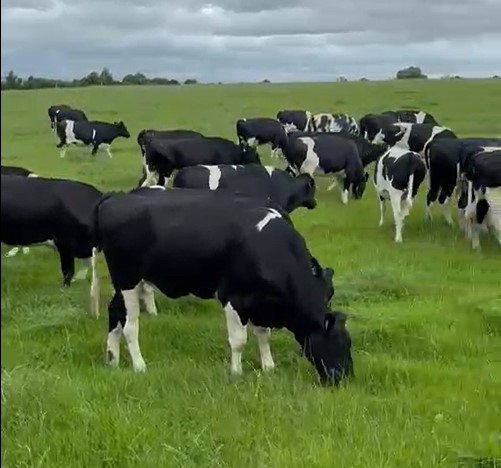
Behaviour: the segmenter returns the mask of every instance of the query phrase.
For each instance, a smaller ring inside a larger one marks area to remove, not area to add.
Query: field
[[[61,289],[58,259],[48,248],[33,248],[29,254],[1,260],[1,359],[2,371],[1,430],[2,466],[13,467],[260,467],[417,467],[454,466],[461,457],[490,458],[492,466],[501,466],[501,252],[492,238],[482,237],[482,252],[473,252],[458,230],[446,226],[437,206],[432,223],[424,223],[425,182],[403,230],[404,244],[393,244],[393,220],[389,206],[384,228],[378,228],[378,206],[371,179],[363,199],[342,206],[337,189],[327,193],[328,179],[319,180],[318,205],[315,211],[297,210],[292,218],[320,263],[335,268],[335,307],[356,313],[348,324],[352,337],[356,379],[336,390],[317,387],[313,368],[299,356],[296,344],[287,331],[274,331],[271,348],[278,368],[270,375],[260,373],[257,344],[251,332],[244,356],[244,376],[238,380],[229,377],[229,349],[223,312],[216,302],[186,298],[175,301],[157,295],[159,317],[141,316],[140,341],[148,369],[144,375],[134,375],[124,343],[120,370],[105,367],[106,307],[111,291],[104,262],[100,259],[101,295],[101,317],[97,320],[88,315],[88,282],[77,282],[68,290]],[[102,87],[66,90],[2,92],[1,148],[3,164],[22,165],[42,175],[77,178],[105,189],[128,189],[138,182],[141,165],[135,138],[141,128],[184,127],[235,139],[234,121],[243,116],[273,116],[281,108],[305,108],[314,111],[344,111],[359,117],[366,112],[413,106],[426,110],[462,136],[501,135],[501,81],[459,80],[455,81],[160,87]],[[125,120],[132,137],[115,141],[111,161],[103,150],[92,160],[87,149],[70,149],[65,159],[60,159],[48,124],[47,106],[63,102],[85,110],[90,119]],[[260,150],[268,163],[269,148]]]

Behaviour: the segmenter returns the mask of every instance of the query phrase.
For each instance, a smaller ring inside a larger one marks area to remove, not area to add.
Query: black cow
[[[96,208],[95,223],[96,244],[104,254],[115,292],[109,306],[108,360],[111,365],[118,365],[120,337],[123,331],[135,371],[144,371],[146,367],[138,342],[139,308],[142,298],[149,313],[157,313],[151,283],[168,297],[177,298],[191,294],[203,299],[217,299],[224,308],[231,351],[231,370],[234,375],[242,372],[241,354],[247,339],[247,325],[251,324],[258,339],[263,370],[274,368],[269,342],[271,328],[285,328],[292,332],[307,357],[315,366],[323,382],[337,384],[343,377],[352,375],[351,338],[345,326],[346,315],[340,312],[329,312],[328,305],[332,288],[332,270],[324,270],[311,255],[302,236],[277,211],[255,203],[252,199],[243,200],[226,193],[174,188],[165,196],[158,190],[148,189],[150,196],[143,190],[135,193],[109,195],[103,198]]]
[[[402,122],[389,125],[381,129],[373,140],[374,143],[383,143],[392,146],[396,146],[418,153],[424,158],[427,146],[434,140],[442,138],[447,138],[456,139],[457,137],[453,131],[446,127],[437,126],[433,124],[423,124],[401,123]]]
[[[320,171],[326,174],[336,174],[336,180],[327,188],[331,191],[337,182],[343,181],[343,185],[340,198],[345,205],[348,201],[348,197],[350,190],[355,199],[361,198],[365,190],[366,183],[368,179],[368,173],[364,172],[364,167],[358,151],[357,145],[352,141],[336,133],[318,133],[312,136],[292,138],[289,142],[285,155],[289,165],[287,170],[292,173],[307,173],[313,176],[316,171]]]
[[[457,185],[460,177],[460,162],[465,159],[467,154],[477,152],[485,145],[499,144],[501,147],[501,139],[472,137],[456,139],[440,138],[432,141],[427,147],[425,154],[425,160],[429,175],[429,184],[427,198],[426,218],[431,220],[431,209],[434,202],[438,200],[442,208],[444,217],[447,223],[452,225],[453,221],[450,212],[448,208],[448,204]],[[461,222],[462,221],[463,209],[458,206],[458,214]]]
[[[286,130],[286,132],[293,131],[307,131],[311,130],[311,123],[312,115],[310,111],[298,110],[282,110],[277,113],[276,118],[284,127]]]
[[[4,175],[14,175],[28,177],[38,177],[38,175],[27,169],[22,167],[16,166],[11,166],[1,165],[1,174]]]
[[[47,112],[50,120],[51,127],[55,132],[55,126],[57,121],[56,117],[58,113],[62,110],[68,110],[72,107],[65,104],[60,104],[58,105],[52,105],[48,108]]]
[[[137,138],[137,142],[140,148],[143,158],[145,154],[145,143],[146,139],[154,138],[163,139],[184,139],[194,137],[201,137],[205,136],[201,133],[193,130],[183,129],[155,130],[154,129],[142,129],[138,134]]]
[[[159,185],[166,185],[173,171],[185,167],[199,165],[238,164],[260,163],[260,158],[256,149],[251,147],[242,148],[237,144],[227,139],[219,137],[204,137],[200,138],[178,139],[165,140],[156,138],[148,140],[145,145],[146,174],[140,185],[145,186],[152,185],[156,174]]]
[[[236,123],[236,131],[239,142],[242,147],[255,147],[266,144],[271,144],[271,158],[279,157],[279,152],[283,156],[287,142],[287,134],[283,125],[277,120],[270,118],[249,118],[247,119],[239,119]]]
[[[395,228],[395,242],[402,242],[402,232],[404,219],[408,216],[418,190],[426,175],[426,169],[425,164],[419,154],[399,147],[392,147],[377,161],[374,174],[374,183],[379,200],[380,214],[379,227],[383,226],[385,206],[385,200],[389,199],[391,204],[394,218]]]
[[[59,112],[56,112],[55,117],[54,125],[53,127],[57,135],[57,127],[59,123],[65,120],[70,120],[76,122],[87,122],[88,119],[84,111],[74,108],[68,107],[59,109]]]
[[[101,145],[105,145],[105,149],[111,159],[112,155],[110,148],[111,143],[118,137],[130,138],[130,134],[127,129],[123,121],[111,123],[99,121],[80,121],[64,120],[57,123],[57,134],[60,141],[55,147],[61,148],[60,156],[62,159],[65,155],[69,144],[80,144],[92,146],[91,155],[95,155]]]
[[[228,165],[196,166],[186,167],[178,171],[173,180],[173,187],[186,188],[194,188],[216,190],[223,190],[259,198],[271,198],[288,213],[300,207],[314,209],[316,205],[315,194],[315,181],[310,175],[306,174],[295,177],[285,171],[258,164],[247,164],[245,165]]]
[[[92,254],[93,241],[92,228],[92,215],[94,207],[103,194],[91,185],[76,181],[63,179],[33,178],[11,175],[1,175],[1,241],[7,245],[24,246],[41,244],[55,247],[59,254],[64,286],[69,286],[75,274],[75,258],[85,259],[85,266],[74,279],[85,279]]]
[[[359,135],[359,128],[356,119],[347,114],[339,113],[332,114],[330,113],[319,113],[312,116],[310,129],[317,132],[323,132],[346,133],[355,135]]]

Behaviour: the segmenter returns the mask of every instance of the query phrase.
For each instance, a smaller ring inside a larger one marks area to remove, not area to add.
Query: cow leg
[[[95,156],[99,148],[100,144],[98,143],[94,143],[91,151],[91,155],[94,156]]]
[[[269,371],[275,368],[274,360],[273,360],[270,347],[271,329],[269,328],[256,326],[251,324],[252,329],[257,339],[260,353],[261,362],[261,366],[264,371]]]
[[[104,143],[105,149],[110,159],[111,158],[113,157],[111,150],[111,145],[109,144],[105,144]]]
[[[59,145],[56,147],[61,148],[60,153],[60,158],[64,158],[66,154],[68,147],[68,145],[63,144],[62,143],[60,147]]]
[[[342,203],[346,205],[348,202],[349,189],[349,185],[350,185],[348,180],[345,176],[343,187],[341,194],[341,199]]]
[[[30,248],[28,247],[22,247],[22,251],[24,255],[25,255],[29,254],[30,250]]]
[[[5,255],[6,258],[9,258],[14,256],[17,255],[20,249],[19,247],[14,247],[8,251]]]
[[[154,294],[154,288],[150,285],[143,281],[142,286],[140,290],[140,298],[142,301],[148,314],[154,316],[158,315]]]
[[[447,193],[446,193],[444,188],[443,187],[439,197],[439,203],[441,207],[443,215],[445,220],[448,225],[453,226],[454,224],[449,208],[449,204],[450,198]]]
[[[230,302],[228,302],[224,307],[228,332],[228,339],[231,350],[231,373],[234,375],[242,375],[242,351],[247,341],[247,327],[243,325],[239,315]]]
[[[154,172],[149,170],[149,169],[146,165],[145,167],[145,174],[144,179],[141,185],[141,187],[148,187],[152,185],[154,185],[155,174],[157,174]]]
[[[141,353],[138,340],[139,328],[139,312],[140,314],[139,293],[142,284],[138,283],[133,289],[121,291],[126,309],[126,320],[123,332],[127,344],[133,367],[136,372],[142,372],[146,370],[146,365]]]
[[[66,246],[56,242],[56,247],[59,254],[61,271],[63,276],[63,286],[70,286],[75,273],[75,258],[71,250]]]
[[[437,200],[438,194],[438,188],[434,188],[432,183],[430,183],[428,190],[426,201],[426,205],[425,218],[428,221],[432,219],[432,207],[433,203]]]
[[[401,210],[401,197],[397,194],[393,194],[390,196],[390,200],[394,217],[395,229],[395,239],[394,237],[395,242],[400,243],[402,242],[402,238],[403,218]]]
[[[116,290],[108,306],[108,326],[107,349],[107,361],[110,366],[116,367],[119,365],[120,355],[120,341],[126,320],[126,311],[123,296]]]
[[[385,198],[379,195],[378,197],[379,201],[380,214],[379,225],[377,226],[382,227],[384,222],[385,206]]]

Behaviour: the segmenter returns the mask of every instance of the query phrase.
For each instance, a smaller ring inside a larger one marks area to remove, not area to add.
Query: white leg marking
[[[107,356],[108,364],[114,367],[118,367],[120,358],[120,341],[123,331],[121,323],[119,322],[116,328],[112,330],[108,333],[107,344]]]
[[[152,286],[143,281],[141,290],[140,295],[142,301],[148,314],[154,316],[158,315],[156,304],[155,302],[154,289]]]
[[[20,248],[18,247],[14,247],[8,251],[5,255],[7,258],[15,256],[19,252]]]
[[[229,301],[224,308],[226,318],[228,333],[228,339],[231,350],[231,373],[234,375],[242,375],[242,351],[247,341],[247,327],[242,325],[240,317]]]
[[[28,247],[22,247],[22,250],[23,254],[27,255],[28,253],[29,255],[30,249],[29,247]]]
[[[385,200],[378,196],[380,212],[379,227],[382,227],[384,222],[385,206]]]
[[[104,144],[106,151],[110,159],[111,158],[113,157],[110,146],[112,145],[109,144]]]
[[[450,198],[448,196],[441,205],[443,214],[445,220],[448,225],[453,226],[454,224],[449,208],[449,202]]]
[[[400,243],[402,242],[402,237],[403,217],[401,211],[401,201],[400,197],[394,196],[390,196],[390,200],[392,207],[394,217],[395,229],[395,239],[394,237],[395,242]]]
[[[269,328],[261,327],[250,324],[257,339],[260,353],[261,362],[261,366],[264,371],[269,371],[275,369],[275,364],[272,356],[270,347],[271,329]]]
[[[133,367],[136,372],[143,372],[146,368],[146,364],[143,358],[140,350],[138,338],[139,330],[139,314],[140,310],[139,301],[139,290],[141,286],[139,283],[136,287],[130,290],[122,290],[121,292],[124,300],[126,311],[126,321],[123,332],[124,336],[126,340]]]
[[[66,154],[67,148],[66,146],[63,146],[60,151],[60,158],[64,158]]]
[[[154,185],[155,180],[154,180],[156,175],[157,179],[157,183],[158,181],[158,174],[155,172],[149,171],[148,167],[146,166],[145,165],[146,175],[145,179],[141,185],[141,187],[147,187],[153,185]]]
[[[90,313],[96,317],[99,317],[99,280],[97,274],[97,258],[98,250],[94,247],[92,251],[91,264],[92,275],[90,291]]]
[[[341,200],[343,204],[347,204],[348,202],[348,191],[347,189],[343,189],[341,193]]]

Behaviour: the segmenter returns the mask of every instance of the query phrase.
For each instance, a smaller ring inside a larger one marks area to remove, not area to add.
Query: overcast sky
[[[488,76],[501,73],[501,0],[214,0],[211,4],[200,0],[1,0],[1,61],[2,75],[12,68],[22,76],[32,75],[73,79],[108,65],[116,78],[139,71],[152,75],[181,79],[193,77],[203,81],[255,81],[267,78],[273,81],[330,81],[341,75],[351,78],[366,77],[376,79],[394,76],[395,71],[407,65],[419,65],[428,75],[458,74],[465,76]]]

